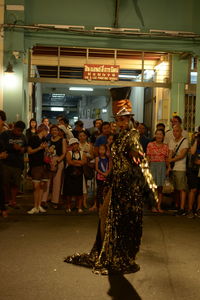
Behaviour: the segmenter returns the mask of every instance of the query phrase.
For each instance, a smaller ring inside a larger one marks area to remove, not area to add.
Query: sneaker
[[[39,206],[38,210],[40,211],[38,212],[44,213],[47,211],[41,206]]]
[[[195,214],[196,217],[200,218],[200,209],[196,211]]]
[[[70,207],[69,209],[64,210],[66,211],[66,213],[70,213],[71,211]]]
[[[83,213],[83,211],[80,207],[78,210],[78,213]]]
[[[34,207],[26,213],[31,214],[35,214],[39,213],[39,209],[38,209],[35,207]]]
[[[193,212],[194,211],[188,211],[187,214],[187,218],[194,218],[195,216]]]
[[[45,201],[41,202],[41,206],[45,209],[49,208],[48,207],[48,206],[47,202],[43,202]]]
[[[186,214],[185,210],[183,209],[179,209],[176,213],[175,215],[178,216],[185,216]]]

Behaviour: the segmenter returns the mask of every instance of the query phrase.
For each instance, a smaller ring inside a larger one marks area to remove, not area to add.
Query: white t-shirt
[[[173,169],[175,171],[186,171],[186,162],[187,154],[184,158],[175,162],[175,165]],[[173,138],[170,142],[169,145],[169,149],[174,152],[175,152],[180,143],[183,139],[183,136],[182,139],[180,139],[177,143]],[[176,156],[180,155],[181,150],[185,149],[187,148],[188,150],[189,146],[188,139],[185,139],[182,143],[178,150],[176,154]]]
[[[168,145],[169,147],[169,144],[172,139],[174,140],[173,130],[170,130],[165,133],[164,143]],[[188,132],[186,130],[182,130],[182,136],[187,139],[188,139]]]

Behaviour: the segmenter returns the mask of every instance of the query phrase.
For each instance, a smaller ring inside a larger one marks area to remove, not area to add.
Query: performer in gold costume
[[[157,199],[156,192],[156,186],[149,171],[148,164],[139,141],[139,136],[138,132],[134,127],[133,115],[131,112],[131,104],[129,98],[131,88],[115,88],[111,89],[111,95],[113,99],[113,111],[116,122],[119,128],[119,134],[112,147],[111,154],[113,167],[110,175],[107,181],[103,206],[100,215],[99,224],[95,243],[90,253],[78,254],[65,258],[65,262],[93,268],[93,273],[105,275],[119,273],[131,273],[139,270],[139,265],[135,263],[136,254],[138,253],[141,241],[142,233],[143,201],[147,198],[152,197]]]

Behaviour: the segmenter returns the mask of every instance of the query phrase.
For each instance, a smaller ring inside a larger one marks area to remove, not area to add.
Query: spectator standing
[[[80,133],[79,131],[79,147],[82,152],[85,153],[87,160],[87,164],[92,160],[94,156],[93,149],[92,145],[87,141],[88,139],[88,137],[85,131],[81,131]],[[88,195],[87,186],[87,181],[84,175],[83,177],[83,207],[86,208],[87,208],[87,193]]]
[[[42,123],[41,124],[45,125],[48,129],[48,133],[46,137],[45,138],[47,142],[50,140],[51,136],[50,131],[51,123],[50,123],[48,118],[44,117],[42,120]]]
[[[80,120],[79,120],[75,122],[75,127],[72,131],[73,136],[78,139],[79,132],[84,131],[85,131],[89,138],[90,135],[88,130],[84,128],[84,125],[82,121]]]
[[[69,120],[67,118],[63,117],[59,119],[59,122],[58,127],[64,131],[66,136],[67,141],[71,140],[69,139],[72,138],[74,137],[71,129],[69,126]]]
[[[51,173],[51,177],[48,182],[46,191],[44,191],[42,201],[45,205],[46,204],[48,197],[50,185],[51,180],[52,182],[52,187],[51,202],[54,208],[58,208],[58,206],[60,195],[62,179],[62,177],[64,166],[64,161],[63,161],[66,155],[66,142],[59,134],[59,128],[57,125],[53,125],[50,129],[50,131],[51,137],[49,142],[48,143],[48,147],[50,148],[54,147],[53,148],[55,152],[55,156],[54,159],[57,164],[57,166],[56,171],[52,172]]]
[[[90,136],[90,140],[92,144],[94,144],[97,138],[101,133],[101,128],[103,121],[102,119],[97,119],[93,121],[93,125],[95,126],[89,129]]]
[[[43,124],[41,124],[38,128],[38,133],[32,137],[29,141],[28,147],[29,161],[31,171],[31,175],[33,184],[34,207],[26,213],[31,214],[36,214],[40,212],[46,212],[46,211],[41,205],[43,195],[47,187],[47,183],[49,179],[49,171],[48,171],[44,162],[44,154],[45,150],[48,146],[48,143],[46,141],[46,137],[48,134],[48,127]]]
[[[95,143],[94,146],[95,155],[98,156],[98,149],[100,145],[105,144],[103,145],[107,144],[107,138],[110,134],[111,132],[110,123],[108,122],[103,122],[101,128],[101,135],[97,138]]]
[[[148,142],[149,144],[150,140],[146,135],[146,133],[147,129],[145,124],[144,123],[140,123],[138,127],[138,129],[140,136],[139,140],[141,145],[142,145],[143,151],[146,153]]]
[[[165,124],[163,123],[158,123],[156,126],[156,131],[155,132],[159,129],[163,130],[165,133]],[[155,138],[155,135],[152,140],[153,141],[157,140]]]
[[[189,218],[193,218],[196,216],[200,218],[200,125],[197,133],[195,133],[194,137],[190,151],[190,153],[192,156],[192,165],[189,174],[188,179],[189,191],[188,204],[188,208],[187,217]],[[196,210],[194,207],[195,199],[197,196],[197,205]]]
[[[45,117],[42,119],[42,124],[44,124],[48,129],[49,132],[49,119]]]
[[[67,167],[65,170],[64,174],[64,178],[63,195],[66,196],[66,211],[67,213],[71,212],[71,203],[73,196],[76,200],[76,204],[79,214],[83,212],[82,208],[83,198],[83,165],[87,163],[87,159],[85,154],[79,149],[79,143],[78,139],[74,138],[73,138],[69,140],[69,146],[71,146],[71,151],[68,151],[66,156],[67,160]]]
[[[19,191],[21,181],[21,177],[24,166],[24,154],[26,151],[27,144],[25,134],[24,136],[23,132],[25,128],[25,123],[22,121],[17,121],[14,125],[14,129],[5,131],[1,134],[0,138],[5,148],[4,149],[8,154],[7,158],[3,162],[3,177],[4,183],[5,201],[11,206],[17,208],[16,196]]]
[[[115,136],[112,132],[107,138],[106,151],[106,156],[110,158],[111,156],[111,148],[115,138]]]
[[[169,144],[169,151],[170,149],[169,157],[170,169],[172,174],[172,178],[175,190],[179,192],[180,196],[180,208],[177,213],[177,215],[185,215],[185,205],[187,192],[187,188],[186,165],[186,158],[189,146],[188,141],[187,139],[182,136],[182,128],[178,125],[174,125],[173,129],[173,133],[174,139],[171,139],[170,143]]]
[[[0,110],[0,134],[5,131],[9,129],[8,125],[6,123],[6,113],[4,111]]]
[[[182,126],[182,119],[178,116],[173,116],[172,120],[171,118],[172,129],[167,131],[166,130],[165,136],[164,143],[168,145],[168,147],[170,142],[173,138],[174,139],[173,131],[173,127],[177,125],[180,127]],[[188,140],[188,132],[186,130],[182,130],[182,136]]]
[[[29,142],[30,138],[35,135],[37,134],[37,123],[36,119],[32,118],[29,123],[29,128],[26,130],[26,134],[27,142]]]
[[[111,133],[114,135],[117,135],[117,126],[116,122],[111,122],[110,125],[111,129]]]
[[[153,203],[151,204],[153,205],[152,210],[154,212],[164,212],[161,208],[162,200],[163,196],[162,191],[164,183],[165,182],[168,163],[169,149],[167,145],[163,143],[164,139],[165,133],[162,129],[157,129],[155,133],[155,141],[148,143],[147,148],[147,156],[150,163],[150,170],[157,186],[158,198],[159,200],[157,204],[157,209]]]

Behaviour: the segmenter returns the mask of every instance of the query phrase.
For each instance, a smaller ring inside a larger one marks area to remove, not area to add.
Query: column
[[[184,89],[185,91],[185,85],[188,81],[189,60],[187,59],[180,59],[180,55],[176,54],[172,56],[172,77],[171,92],[170,99],[171,97],[170,117],[172,116],[173,112],[177,112],[177,113],[182,119],[184,116],[185,98],[185,94]]]
[[[200,59],[198,59],[197,70],[198,74],[197,79],[196,96],[196,105],[195,120],[195,126],[200,126],[200,75],[199,77],[200,73]]]
[[[4,42],[3,31],[3,29],[1,33],[0,31],[0,109],[3,109],[3,72],[4,74],[3,64]],[[0,24],[4,24],[4,0],[0,0]]]

